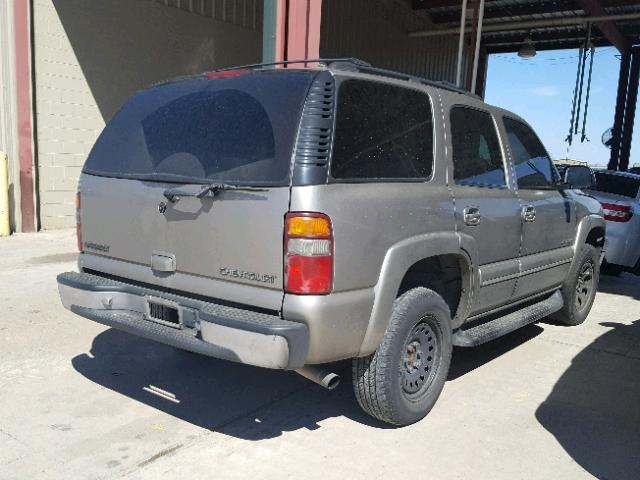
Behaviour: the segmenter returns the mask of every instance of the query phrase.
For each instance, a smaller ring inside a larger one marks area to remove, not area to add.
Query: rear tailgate
[[[85,268],[229,301],[247,303],[263,308],[280,309],[283,292],[283,222],[289,206],[291,158],[302,106],[314,72],[293,71],[289,73],[252,73],[224,79],[193,79],[153,88],[132,97],[106,128],[90,155],[81,178],[81,229],[85,254],[81,261]],[[185,196],[173,204],[164,195],[166,190],[185,184],[212,182],[260,187],[260,191],[222,191],[213,196],[200,198]]]
[[[215,196],[201,199],[186,197],[174,204],[167,201],[163,194],[170,184],[84,175],[82,181],[81,226],[85,253],[104,256],[150,267],[153,254],[175,258],[175,271],[184,273],[282,290],[283,223],[289,200],[289,187],[273,187],[263,192],[244,192],[236,191],[222,192]],[[156,270],[158,284],[168,275]],[[167,209],[161,214],[161,204]]]

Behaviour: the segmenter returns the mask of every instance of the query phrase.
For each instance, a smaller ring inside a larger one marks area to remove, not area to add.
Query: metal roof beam
[[[524,37],[528,35],[536,48],[538,43],[551,42],[560,42],[564,40],[568,41],[572,41],[576,39],[581,39],[584,43],[585,34],[583,30],[576,30],[572,31],[543,31],[533,32],[529,35],[521,32],[496,34],[483,37],[483,45],[489,48],[495,44],[505,45],[512,44],[516,51],[522,44]],[[607,40],[599,34],[592,36],[594,42],[597,40]]]
[[[629,44],[625,37],[613,21],[605,20],[606,21],[595,22],[596,25],[614,46],[621,52],[625,52],[629,48]],[[575,0],[587,14],[594,17],[607,17],[607,13],[605,9],[599,1],[600,0]]]
[[[429,10],[439,8],[445,8],[460,7],[462,2],[459,0],[411,0],[411,5],[414,10]],[[624,6],[633,6],[637,5],[637,0],[601,0],[601,4],[606,8]],[[565,0],[556,0],[556,3],[564,3]],[[487,0],[487,7],[492,3]],[[514,8],[510,4],[509,8]],[[574,0],[569,3],[573,3],[576,1]],[[555,11],[560,11],[560,9],[556,9]],[[459,16],[459,12],[455,15]]]
[[[435,8],[450,7],[461,7],[461,0],[411,0],[412,9],[416,10],[429,9]]]
[[[616,15],[588,16],[557,17],[545,19],[514,22],[509,22],[484,25],[483,29],[483,33],[496,32],[523,29],[531,29],[551,27],[560,27],[574,25],[584,25],[590,23],[608,22],[628,20],[640,20],[640,12],[629,13]],[[461,28],[449,28],[445,29],[434,29],[419,31],[409,32],[408,36],[414,38],[459,34]],[[464,31],[471,31],[467,27]]]
[[[580,48],[584,43],[584,38],[566,41],[557,41],[543,42],[536,45],[536,49],[538,52],[545,51],[559,50],[576,49]],[[514,53],[514,49],[512,44],[507,45],[499,45],[487,46],[487,54]],[[601,47],[610,46],[610,42],[604,38],[593,42],[595,47]]]
[[[496,19],[516,17],[525,17],[535,15],[577,11],[583,10],[572,0],[541,0],[532,4],[514,4],[507,7],[503,6],[493,6],[489,3],[486,7],[484,19]],[[460,12],[457,10],[448,10],[450,11],[434,12],[430,13],[433,23],[438,24],[455,23],[460,19]]]
[[[526,29],[517,31],[501,32],[495,32],[487,34],[483,36],[483,45],[488,46],[496,44],[506,45],[511,43],[516,51],[520,47],[525,36],[529,36],[536,47],[539,42],[558,41],[565,40],[569,42],[579,38],[584,42],[586,31],[580,26],[576,26],[580,28],[556,30],[528,30]],[[640,24],[633,23],[623,27],[621,30],[625,35],[640,37]],[[592,31],[592,40],[604,41],[610,43],[608,39],[599,31]]]

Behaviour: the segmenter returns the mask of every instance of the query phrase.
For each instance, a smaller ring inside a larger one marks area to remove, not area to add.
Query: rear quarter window
[[[451,109],[450,116],[451,139],[452,145],[452,156],[454,168],[454,180],[461,185],[502,187],[506,185],[502,155],[496,129],[492,116],[487,112],[462,106],[456,106]]]
[[[331,165],[331,176],[335,179],[352,180],[423,179],[431,176],[433,165],[433,127],[431,103],[426,93],[415,90],[378,82],[352,79],[341,82],[338,92],[335,135]]]

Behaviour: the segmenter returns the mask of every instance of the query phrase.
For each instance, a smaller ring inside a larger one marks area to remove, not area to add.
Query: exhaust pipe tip
[[[339,386],[341,380],[339,375],[336,374],[332,372],[326,375],[323,380],[322,385],[323,386],[329,390],[332,390]]]
[[[295,370],[300,375],[329,390],[335,389],[340,383],[341,378],[338,374],[329,371],[320,367],[312,366],[306,366],[299,369]]]

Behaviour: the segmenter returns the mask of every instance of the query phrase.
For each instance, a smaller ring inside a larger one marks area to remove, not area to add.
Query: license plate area
[[[145,307],[145,318],[150,321],[167,326],[178,329],[182,328],[182,319],[181,310],[178,304],[169,300],[156,297],[147,297]]]

